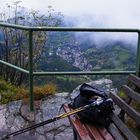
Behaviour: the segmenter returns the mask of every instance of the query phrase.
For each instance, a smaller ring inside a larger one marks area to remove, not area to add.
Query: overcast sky
[[[75,24],[75,26],[82,27],[98,27],[103,28],[101,27],[118,28],[139,28],[140,26],[140,0],[21,0],[23,1],[19,4],[21,5],[28,8],[29,9],[33,9],[38,10],[44,14],[47,13],[47,8],[50,4],[57,12],[62,12],[63,15],[71,16],[72,17],[76,17]],[[15,0],[0,0],[0,11],[3,11],[4,8],[3,8],[6,3],[12,4]]]
[[[47,9],[48,5],[51,5],[57,11],[62,12],[62,14],[70,16],[74,16],[82,18],[82,21],[85,16],[85,15],[89,15],[91,21],[95,21],[99,23],[100,23],[100,25],[108,27],[112,26],[115,27],[126,27],[124,28],[130,27],[135,28],[139,28],[140,22],[140,0],[22,0],[21,5],[30,9],[32,8],[33,9],[38,10],[44,13],[47,13]],[[0,0],[0,6],[1,4],[0,10],[3,10],[3,5],[7,3],[11,3],[15,1],[16,0]],[[87,22],[84,19],[83,23],[82,25],[89,23],[90,25],[90,21]]]

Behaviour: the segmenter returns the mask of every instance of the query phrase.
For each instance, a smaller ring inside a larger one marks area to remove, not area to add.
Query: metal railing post
[[[137,52],[137,56],[136,69],[136,75],[140,77],[140,30],[138,33],[138,41]]]
[[[32,43],[33,35],[33,31],[31,30],[29,30],[29,92],[30,100],[29,98],[30,102],[30,110],[33,111],[34,109],[34,102],[33,87],[33,41]]]

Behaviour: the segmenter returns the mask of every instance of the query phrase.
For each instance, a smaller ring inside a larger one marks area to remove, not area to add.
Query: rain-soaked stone
[[[33,122],[34,120],[34,112],[32,112],[31,113],[30,108],[28,104],[23,104],[20,109],[21,116],[23,116],[25,120],[30,121],[28,122]]]
[[[68,140],[73,140],[73,130],[70,128],[68,128],[66,129],[60,133],[59,132],[56,136],[55,134],[55,140],[63,140],[65,138]]]

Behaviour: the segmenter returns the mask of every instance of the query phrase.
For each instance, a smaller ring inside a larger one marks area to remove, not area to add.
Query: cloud
[[[114,33],[108,32],[110,33],[105,32],[107,33],[99,32],[94,32],[92,33],[77,33],[75,34],[77,38],[81,38],[82,36],[82,40],[84,40],[84,36],[89,39],[88,42],[89,40],[91,41],[90,43],[94,42],[94,44],[98,45],[96,46],[101,46],[108,42],[112,40],[113,41],[124,41],[135,46],[135,48],[137,47],[138,35],[137,33],[118,33],[112,32]],[[75,27],[86,27],[84,28],[89,27],[100,28],[130,28],[128,27],[124,27],[117,25],[116,26],[116,27],[112,24],[110,24],[108,25],[105,21],[104,22],[105,18],[101,16],[101,17],[94,16],[94,18],[90,18],[92,17],[89,15],[86,16],[82,16],[78,18],[77,17],[75,21],[74,18],[72,18],[70,19],[74,21],[71,23],[73,23]],[[117,24],[119,23],[116,23],[116,25]],[[115,24],[115,22],[113,23]]]
[[[47,13],[48,8],[47,10],[48,5],[52,5],[55,10],[61,12],[65,15],[70,16],[74,16],[78,18],[80,18],[83,16],[85,16],[90,15],[90,19],[92,20],[96,20],[96,22],[100,23],[101,26],[112,27],[135,28],[139,28],[140,22],[140,9],[139,11],[140,4],[140,0],[116,0],[118,1],[112,0],[68,0],[70,1],[64,0],[41,0],[37,1],[31,0],[23,0],[20,4],[30,9],[35,9],[40,11],[43,13]],[[12,3],[17,0],[1,0],[1,5],[3,5],[7,3]],[[85,26],[91,26],[90,21],[87,21],[87,23],[82,19],[84,24],[81,25]],[[1,9],[3,9],[2,6]],[[104,24],[104,25],[102,24],[103,22]]]
[[[21,4],[21,5],[30,9],[35,9],[45,14],[46,14],[48,10],[47,6],[52,5],[55,10],[55,11],[62,12],[65,16],[74,17],[76,18],[73,20],[74,26],[79,27],[89,27],[110,28],[139,28],[140,24],[140,9],[139,11],[140,4],[140,0],[89,0],[41,0],[37,1],[31,0],[23,0]],[[99,40],[99,38],[110,38],[111,35],[113,39],[117,39],[121,36],[121,39],[130,40],[130,42],[135,39],[136,40],[137,35],[123,34],[114,34],[100,33],[93,36],[97,36],[96,40]],[[16,0],[1,0],[1,4],[10,3],[12,3]]]

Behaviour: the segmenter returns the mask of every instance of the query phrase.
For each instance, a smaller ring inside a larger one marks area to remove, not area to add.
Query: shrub
[[[0,92],[3,91],[8,90],[12,90],[13,88],[13,86],[9,83],[3,80],[0,80]]]
[[[55,85],[51,83],[43,86],[35,86],[34,89],[35,100],[37,100],[41,99],[50,95],[54,95],[52,94],[56,93],[57,89],[56,85]]]
[[[0,104],[5,104],[11,101],[18,100],[22,99],[26,94],[27,97],[27,90],[25,88],[21,87],[16,87],[9,83],[3,80],[0,80]]]
[[[3,80],[0,80],[0,104],[5,104],[11,101],[20,100],[24,100],[24,102],[28,102],[28,94],[29,92],[27,88],[23,87],[16,87],[9,83]],[[35,86],[33,91],[35,96],[35,100],[39,100],[43,98],[53,94],[55,93],[57,89],[56,85],[49,83],[51,84],[49,84],[42,86]]]
[[[1,95],[1,104],[5,104],[9,102],[14,100],[14,93],[10,91],[4,91],[6,92],[2,92]]]
[[[15,91],[15,94],[14,99],[17,100],[21,100],[25,98],[28,98],[28,90],[24,87],[17,87]]]

